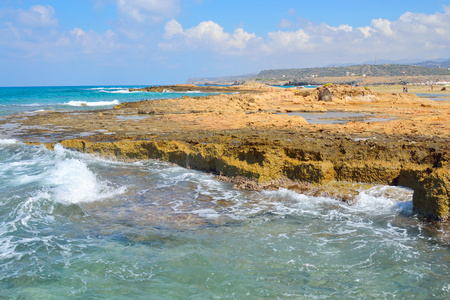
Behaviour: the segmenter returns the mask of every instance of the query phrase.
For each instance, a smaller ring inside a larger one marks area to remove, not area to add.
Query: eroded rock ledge
[[[191,139],[167,139],[155,138],[151,140],[126,140],[102,142],[76,139],[60,142],[64,147],[88,153],[94,153],[110,157],[138,159],[156,158],[186,167],[232,177],[255,178],[258,183],[279,186],[276,181],[284,178],[325,185],[340,181],[399,185],[414,189],[413,205],[414,210],[431,219],[443,221],[448,219],[448,207],[450,180],[448,148],[443,148],[438,141],[425,140],[414,142],[407,140],[400,141],[384,140],[377,136],[371,139],[358,141],[346,136],[335,136],[331,138],[325,135],[297,136],[289,142],[289,133],[277,130],[262,132],[216,132],[214,139],[205,136]],[[342,199],[352,201],[351,196],[342,195]]]
[[[145,101],[121,104],[110,110],[81,113],[56,112],[38,113],[32,116],[11,116],[0,122],[14,122],[17,130],[9,135],[31,143],[45,143],[50,147],[59,141],[66,148],[122,159],[160,159],[186,167],[205,171],[232,178],[238,187],[255,189],[286,186],[300,192],[319,194],[326,192],[337,198],[351,202],[353,190],[345,187],[347,182],[399,185],[414,189],[413,202],[414,210],[421,215],[432,220],[449,221],[450,180],[450,105],[446,102],[435,102],[407,94],[377,94],[367,89],[344,86],[328,86],[332,98],[319,102],[319,95],[323,89],[290,90],[247,86],[247,90],[254,88],[254,92],[228,95],[222,94],[202,98],[194,97],[156,101]],[[343,124],[309,124],[304,118],[286,113],[299,112],[328,112],[363,112],[367,118],[363,117]]]
[[[188,84],[181,84],[179,85],[152,86],[140,88],[130,88],[129,91],[134,92],[134,91],[143,92],[159,92],[157,93],[166,92],[197,92],[195,91],[206,93],[220,93],[235,92],[239,91],[244,92],[254,91],[254,88],[249,88],[245,85],[241,86],[218,86],[210,85],[200,86]]]

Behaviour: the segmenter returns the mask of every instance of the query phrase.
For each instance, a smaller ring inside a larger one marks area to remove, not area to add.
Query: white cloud
[[[450,49],[450,6],[444,6],[444,13],[427,14],[406,12],[398,20],[374,19],[368,26],[355,28],[348,24],[343,24],[334,27],[324,23],[318,25],[310,23],[304,27],[293,30],[288,29],[269,32],[264,36],[257,36],[253,33],[249,33],[240,28],[232,32],[227,32],[218,24],[211,21],[201,22],[196,26],[185,30],[179,22],[172,20],[166,23],[164,36],[167,41],[159,44],[166,49],[197,49],[206,50],[220,54],[233,54],[251,58],[257,57],[261,59],[288,63],[294,59],[299,63],[305,62],[314,65],[345,62],[364,62],[375,57],[394,60],[399,59],[427,59],[431,57],[447,57]],[[282,20],[280,27],[293,25]]]
[[[106,53],[110,53],[116,50],[121,47],[117,42],[115,38],[115,34],[112,30],[108,30],[101,34],[95,31],[91,30],[86,31],[80,28],[74,28],[67,34],[63,34],[61,38],[57,41],[60,47],[71,48],[76,50],[80,53],[98,56],[101,56]]]
[[[17,20],[22,24],[33,26],[51,26],[56,25],[58,21],[55,17],[55,11],[53,7],[49,5],[44,6],[42,5],[34,5],[28,10],[19,9],[17,12]]]
[[[336,26],[306,22],[291,23],[282,21],[281,25],[290,27],[277,28],[260,35],[244,30],[241,26],[230,30],[213,21],[198,22],[195,26],[184,28],[175,18],[180,12],[180,0],[107,0],[117,4],[119,22],[114,22],[114,30],[97,31],[78,25],[68,29],[63,29],[59,26],[55,10],[51,6],[35,5],[27,9],[0,9],[0,61],[27,62],[31,60],[38,61],[55,61],[69,63],[81,59],[92,62],[103,61],[112,62],[116,60],[132,67],[131,61],[159,60],[161,56],[168,61],[195,61],[186,58],[193,55],[202,56],[207,64],[212,64],[207,58],[214,57],[218,67],[221,61],[226,61],[230,71],[233,67],[233,62],[240,61],[239,68],[244,69],[247,64],[254,63],[253,69],[272,67],[310,67],[335,63],[362,62],[371,60],[376,56],[380,59],[426,59],[438,57],[448,58],[450,46],[450,6],[444,6],[443,12],[431,14],[405,12],[398,20],[376,19],[366,26],[352,27],[349,23]],[[164,24],[164,33],[160,32],[160,24]]]
[[[364,27],[358,27],[357,30],[358,30],[363,34],[365,38],[369,38],[371,36],[371,32],[375,31],[370,26],[366,26]]]
[[[17,59],[21,61],[33,60],[34,61],[61,61],[78,58],[80,54],[88,54],[91,56],[100,57],[106,53],[110,53],[120,47],[113,31],[107,30],[103,33],[99,33],[93,30],[84,30],[78,27],[65,31],[60,29],[53,7],[49,6],[35,5],[27,9],[22,9],[3,11],[3,20],[0,19],[0,56],[4,56],[8,59]]]
[[[223,54],[236,54],[236,51],[241,51],[247,49],[250,45],[261,42],[263,41],[253,33],[249,33],[240,28],[236,29],[233,33],[226,33],[223,28],[213,21],[205,21],[194,27],[184,30],[181,24],[173,19],[166,23],[164,36],[166,39],[171,41],[167,43],[161,43],[160,46],[164,48],[171,48],[188,46],[191,48],[196,49],[204,47],[211,48]]]
[[[270,41],[269,44],[271,49],[287,49],[291,51],[306,50],[311,49],[314,45],[310,41],[310,35],[302,29],[298,29],[298,30],[294,32],[290,31],[285,31],[269,32],[268,37]]]
[[[341,25],[337,27],[328,26],[327,24],[327,26],[330,30],[335,31],[340,31],[351,32],[353,30],[352,26],[351,26],[344,24],[346,25]]]
[[[181,34],[181,36],[184,32],[181,24],[174,19],[173,19],[166,23],[165,28],[165,32],[164,37],[168,39],[169,39],[178,34]]]
[[[395,37],[395,34],[391,27],[391,23],[389,20],[383,19],[374,19],[376,20],[372,20],[372,25],[375,31],[379,31],[380,32],[386,36],[391,37]]]
[[[83,30],[79,28],[74,28],[74,29],[70,31],[70,34],[76,38],[77,39],[79,39],[86,35],[86,32]]]
[[[179,5],[180,0],[117,0],[117,7],[119,12],[122,16],[132,20],[139,23],[142,23],[147,21],[158,22],[168,18],[174,17],[178,15],[180,10]]]

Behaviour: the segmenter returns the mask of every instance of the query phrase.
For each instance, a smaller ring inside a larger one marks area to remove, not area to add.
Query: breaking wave
[[[113,100],[111,101],[99,101],[95,102],[79,101],[71,101],[67,103],[65,103],[65,105],[81,107],[84,106],[92,107],[107,106],[117,105],[121,103],[117,100]]]

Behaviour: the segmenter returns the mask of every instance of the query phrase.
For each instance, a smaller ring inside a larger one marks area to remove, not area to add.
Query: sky
[[[282,0],[273,1],[265,0],[0,0],[0,86],[116,85],[153,85],[185,83],[189,78],[228,76],[256,73],[266,69],[320,67],[331,65],[368,63],[376,61],[413,62],[450,58],[450,0],[381,0],[373,1],[351,0],[324,0],[320,1]]]

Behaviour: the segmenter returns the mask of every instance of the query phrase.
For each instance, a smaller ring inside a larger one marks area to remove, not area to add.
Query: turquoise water
[[[112,107],[120,103],[133,101],[175,98],[180,98],[184,95],[190,95],[201,96],[207,94],[196,91],[190,93],[164,92],[166,93],[148,92],[128,92],[129,87],[138,88],[143,86],[104,86],[100,87],[0,87],[0,116],[25,111],[54,110],[80,110]]]
[[[412,191],[401,187],[376,186],[360,192],[357,203],[351,206],[326,197],[310,197],[286,190],[255,192],[234,190],[230,184],[219,182],[211,175],[152,160],[128,163],[107,160],[57,147],[52,152],[41,146],[30,146],[8,137],[8,131],[0,128],[0,299],[395,299],[448,299],[450,295],[450,240],[447,228],[423,223],[412,214]],[[100,102],[99,98],[88,100],[82,96],[56,99],[45,93],[48,100],[42,101],[25,98],[19,103],[9,103],[20,107],[27,101],[38,105],[31,107],[48,110],[56,103],[75,101]],[[101,101],[115,101],[115,95],[110,95]]]

